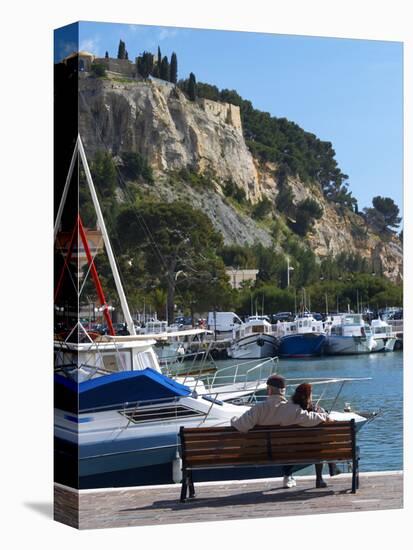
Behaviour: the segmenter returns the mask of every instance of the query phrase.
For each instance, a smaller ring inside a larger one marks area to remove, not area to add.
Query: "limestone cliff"
[[[244,140],[239,110],[237,106],[207,100],[189,101],[181,91],[171,84],[160,81],[134,81],[92,78],[81,74],[79,85],[79,127],[88,154],[91,158],[97,150],[105,148],[115,155],[127,151],[137,151],[147,159],[155,174],[155,183],[151,191],[168,201],[180,198],[190,201],[194,207],[204,210],[216,228],[222,232],[226,243],[251,244],[258,241],[269,247],[274,243],[269,227],[257,222],[225,198],[222,187],[228,179],[245,192],[246,198],[253,204],[267,196],[273,203],[279,189],[275,174],[277,166],[271,164],[263,165],[254,159]],[[317,222],[306,240],[319,258],[344,252],[357,253],[366,258],[392,280],[400,280],[402,269],[402,251],[399,241],[395,238],[387,242],[368,231],[361,217],[347,210],[339,213],[335,206],[327,202],[316,185],[310,187],[296,178],[290,178],[289,182],[297,202],[311,195],[322,205],[324,212],[322,219]],[[210,189],[195,189],[188,185],[179,189],[169,184],[168,174],[183,168],[208,175],[212,182]]]

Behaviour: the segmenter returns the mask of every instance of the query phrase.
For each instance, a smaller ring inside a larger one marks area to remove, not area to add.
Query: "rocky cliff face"
[[[238,108],[232,105],[204,100],[195,103],[187,100],[182,92],[169,83],[155,82],[132,82],[90,78],[81,74],[79,105],[79,127],[88,154],[91,158],[97,150],[105,148],[115,155],[125,151],[136,151],[145,156],[156,175],[155,192],[165,200],[179,199],[179,191],[168,185],[167,173],[185,168],[207,174],[213,182],[213,189],[197,190],[188,186],[180,193],[196,207],[204,210],[216,228],[222,232],[226,243],[251,244],[257,241],[269,247],[273,241],[269,230],[229,203],[223,195],[222,186],[229,179],[244,191],[248,200],[255,204],[265,196],[273,202],[278,192],[278,184],[274,174],[276,166],[269,163],[265,167],[254,159],[245,143]],[[334,206],[326,202],[317,187],[310,188],[298,179],[290,179],[289,183],[294,193],[297,202],[309,196],[318,200],[324,209],[324,215],[315,225],[307,240],[317,256],[324,257],[342,252],[357,253],[366,258],[392,280],[399,280],[402,272],[402,250],[396,238],[387,243],[367,231],[362,218],[350,212],[338,213]]]
[[[168,83],[141,82],[121,83],[116,81],[87,78],[80,81],[80,128],[86,148],[92,153],[102,146],[102,140],[114,154],[128,150],[138,151],[146,157],[155,171],[161,172],[188,167],[198,171],[219,175],[221,181],[231,179],[240,187],[244,188],[248,198],[254,202],[260,198],[257,172],[251,155],[243,138],[238,108],[232,105],[200,100],[197,104],[187,100],[182,92]]]

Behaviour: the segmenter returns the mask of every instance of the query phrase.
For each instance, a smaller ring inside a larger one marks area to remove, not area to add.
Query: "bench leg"
[[[186,499],[188,483],[188,475],[186,471],[184,470],[182,474],[182,483],[180,501],[185,503]]]
[[[190,471],[189,476],[189,498],[194,498],[195,496],[195,492],[193,480],[192,471]]]
[[[356,494],[356,490],[358,486],[358,463],[357,459],[355,460],[353,460],[352,471],[352,488],[351,492]]]
[[[357,469],[356,484],[357,490],[359,487],[359,459],[357,459]]]

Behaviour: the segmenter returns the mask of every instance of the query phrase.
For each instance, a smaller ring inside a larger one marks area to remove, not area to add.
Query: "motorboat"
[[[392,329],[391,325],[384,320],[379,317],[378,319],[372,319],[371,324],[371,329],[373,337],[376,342],[376,346],[373,351],[377,352],[382,351],[394,351],[397,338]]]
[[[296,317],[294,321],[290,322],[286,321],[278,321],[275,326],[275,332],[279,339],[278,356],[286,358],[295,358],[319,356],[323,354],[326,342],[326,336],[323,325],[322,320],[316,320],[311,314],[307,313]]]
[[[257,315],[248,317],[247,321],[237,326],[233,332],[233,342],[229,351],[229,355],[235,359],[259,359],[276,356],[278,344],[276,336],[272,333],[272,326],[268,319],[262,316]]]
[[[330,355],[354,354],[371,353],[377,347],[377,343],[372,333],[371,327],[364,321],[362,314],[354,313],[344,313],[327,319],[324,325],[327,336],[327,342],[325,348],[325,352]]]
[[[181,478],[180,448],[178,434],[181,426],[188,427],[229,425],[232,417],[241,415],[248,410],[249,405],[236,405],[223,402],[212,393],[201,395],[189,387],[171,379],[150,368],[137,371],[125,371],[93,378],[79,383],[59,373],[55,375],[55,482],[81,489],[92,488],[145,485],[179,482]],[[258,466],[254,468],[240,468],[230,471],[226,468],[197,473],[196,481],[231,479],[241,479],[280,476],[282,471],[280,466]],[[335,420],[348,420],[354,418],[358,429],[368,420],[358,413],[333,411],[330,416]]]

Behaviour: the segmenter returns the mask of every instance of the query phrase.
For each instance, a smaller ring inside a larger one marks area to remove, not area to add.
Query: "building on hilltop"
[[[73,52],[62,60],[63,63],[68,66],[72,64],[77,62],[79,71],[90,71],[93,62],[95,61],[96,57],[95,55],[89,52],[85,51],[81,51],[77,52]]]
[[[134,63],[127,59],[108,58],[102,57],[104,58],[95,58],[95,62],[100,64],[104,66],[107,71],[131,78],[136,78],[137,76],[136,62]]]

